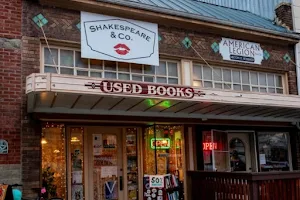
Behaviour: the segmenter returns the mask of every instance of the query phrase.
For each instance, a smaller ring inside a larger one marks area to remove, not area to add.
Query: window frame
[[[253,93],[278,95],[283,94],[288,94],[287,83],[287,78],[286,73],[282,73],[282,74],[274,72],[261,71],[253,70],[249,70],[241,68],[234,67],[228,67],[220,65],[220,66],[213,65],[212,68],[221,70],[221,81],[215,81],[214,78],[214,70],[211,70],[212,74],[212,78],[211,80],[203,78],[204,72],[203,68],[206,67],[210,68],[210,67],[202,63],[196,62],[192,62],[191,67],[191,86],[217,90],[223,90],[239,92],[249,92]],[[194,66],[196,66],[201,67],[201,71],[202,79],[194,79]],[[231,76],[231,82],[227,82],[223,80],[224,75],[223,73],[224,69],[230,70]],[[240,77],[240,82],[238,83],[234,82],[233,79],[233,71],[239,71]],[[261,73],[265,74],[266,80],[266,85],[260,85],[259,82],[259,74]],[[244,83],[243,85],[242,76],[242,72],[248,72],[249,79],[249,83]],[[257,74],[258,84],[252,84],[251,81],[251,71],[253,74],[253,72]],[[268,74],[272,75],[273,77],[274,83],[274,87],[268,85]],[[276,75],[281,76],[281,80],[282,86],[280,87],[276,86]],[[207,81],[211,82],[212,86],[213,87],[204,87],[205,81]],[[236,90],[234,89],[234,85],[239,85],[241,89],[241,90]],[[242,91],[243,86],[249,86],[251,90],[243,90]],[[200,82],[202,84],[199,86],[194,85],[194,81]],[[215,87],[216,82],[217,84],[222,84],[222,88],[219,88]],[[275,93],[268,92],[270,88],[275,89]],[[261,92],[260,89],[262,88],[266,88],[267,92]],[[226,84],[230,85],[231,88],[224,88],[225,83]],[[278,93],[277,91],[278,89],[282,89],[282,93]],[[258,88],[258,91],[253,91],[253,88]]]
[[[259,134],[263,135],[264,134],[274,134],[281,133],[286,134],[287,140],[287,147],[288,155],[289,171],[293,171],[293,160],[291,148],[291,139],[290,134],[292,134],[288,131],[257,131],[255,135],[256,135],[256,148],[257,158],[256,163],[257,161],[257,168],[258,172],[263,172],[261,171],[260,162],[259,158],[260,160],[259,153],[260,155],[259,148]]]
[[[129,67],[129,71],[125,72],[126,71],[119,71],[118,64],[122,62],[112,61],[111,62],[116,62],[116,69],[115,71],[104,69],[105,61],[110,63],[110,61],[106,60],[92,59],[88,59],[87,68],[76,67],[76,52],[81,52],[81,50],[77,48],[67,47],[63,46],[51,45],[49,47],[51,49],[58,49],[58,56],[56,65],[50,64],[49,65],[45,64],[45,51],[48,47],[47,45],[41,45],[40,58],[41,56],[40,63],[40,72],[45,74],[45,66],[55,67],[58,66],[58,73],[56,74],[61,74],[61,68],[73,69],[73,75],[69,74],[65,75],[78,76],[76,71],[87,71],[89,75],[81,77],[96,78],[96,77],[91,76],[91,72],[97,72],[101,73],[101,77],[97,78],[106,79],[115,79],[115,78],[105,78],[104,75],[105,72],[111,72],[116,74],[116,78],[116,80],[133,81],[141,82],[146,83],[165,84],[170,85],[181,85],[183,82],[182,77],[182,70],[181,61],[178,59],[170,59],[160,58],[158,62],[166,62],[166,75],[158,75],[156,69],[154,74],[144,74],[144,66],[148,66],[143,64],[137,64],[142,66],[142,73],[138,73],[132,72],[132,67],[130,66],[134,63],[127,63]],[[60,66],[60,51],[62,50],[73,51],[73,67],[64,66]],[[168,75],[168,63],[177,63],[177,77]],[[102,69],[95,69],[91,68],[91,60],[97,60],[102,61]],[[119,74],[129,74],[130,78],[129,80],[123,79],[118,79]],[[142,81],[133,80],[132,77],[133,75],[137,75],[142,77]],[[166,78],[167,83],[163,83],[157,82],[157,78]],[[144,77],[153,77],[153,82],[144,81]],[[177,84],[173,83],[170,84],[169,81],[170,78],[177,79],[178,83]]]

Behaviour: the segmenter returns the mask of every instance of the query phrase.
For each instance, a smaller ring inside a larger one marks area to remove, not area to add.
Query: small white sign
[[[265,154],[259,154],[260,164],[261,165],[265,165],[266,163],[266,158]]]
[[[93,134],[93,155],[96,156],[101,155],[102,153],[103,145],[103,141],[102,134]]]
[[[117,166],[102,166],[101,169],[101,178],[105,178],[115,176],[117,176]]]
[[[116,17],[84,12],[81,12],[81,56],[84,58],[107,60],[152,65],[159,66],[158,39],[158,25],[156,24],[133,20]]]
[[[150,175],[149,178],[150,183],[150,187],[163,188],[164,186],[164,176],[160,175]]]
[[[254,64],[258,64],[260,65],[263,59],[263,51],[261,47],[260,48],[260,44],[246,41],[230,39],[228,38],[222,38],[222,40],[219,45],[219,50],[223,58],[223,60],[226,60],[240,62]]]

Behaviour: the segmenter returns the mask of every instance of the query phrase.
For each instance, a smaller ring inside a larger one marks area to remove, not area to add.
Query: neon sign
[[[203,150],[216,150],[217,148],[217,143],[203,143]]]
[[[161,150],[171,149],[170,148],[170,139],[168,138],[152,138],[151,141],[151,149],[156,149],[154,148]]]

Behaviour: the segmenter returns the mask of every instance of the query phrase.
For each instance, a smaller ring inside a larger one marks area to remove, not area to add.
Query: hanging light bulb
[[[72,144],[73,143],[81,141],[76,137],[72,137],[71,140]]]
[[[47,141],[44,137],[44,135],[41,140],[41,144],[47,144]]]

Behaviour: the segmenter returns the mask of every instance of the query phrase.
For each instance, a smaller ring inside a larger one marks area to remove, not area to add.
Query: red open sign
[[[203,143],[203,150],[216,150],[217,148],[217,143]]]

